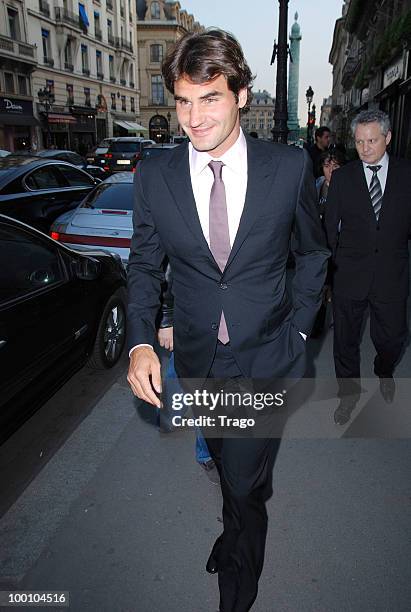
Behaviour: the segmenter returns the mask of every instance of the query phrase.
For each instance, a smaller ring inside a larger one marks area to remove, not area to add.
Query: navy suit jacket
[[[243,374],[248,377],[301,376],[304,370],[305,343],[298,331],[309,334],[319,306],[329,253],[319,219],[315,186],[310,160],[307,153],[292,147],[247,138],[248,180],[245,203],[237,234],[225,269],[221,272],[211,253],[201,228],[190,179],[188,145],[184,144],[157,159],[145,161],[139,166],[135,176],[134,229],[128,268],[128,335],[130,348],[140,343],[153,344],[155,336],[155,321],[159,306],[160,287],[163,279],[163,258],[168,255],[173,275],[175,364],[179,377],[207,377],[214,357],[221,311],[225,313],[233,354]],[[286,266],[291,246],[296,262],[292,303],[286,291]]]
[[[383,302],[401,301],[406,299],[409,291],[409,262],[408,241],[411,230],[411,162],[394,158],[390,156],[387,177],[378,223],[372,206],[362,162],[357,160],[333,172],[326,203],[325,216],[328,241],[333,254],[333,293],[342,297],[357,300],[362,300],[371,297]],[[341,232],[337,231],[341,220]]]

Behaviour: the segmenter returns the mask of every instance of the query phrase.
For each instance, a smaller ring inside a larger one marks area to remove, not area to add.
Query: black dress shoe
[[[393,403],[395,395],[396,386],[393,377],[385,377],[387,378],[380,377],[380,392],[386,403]]]
[[[219,549],[221,544],[222,538],[222,534],[217,539],[214,544],[206,565],[206,571],[211,574],[216,574],[218,571],[218,559]]]
[[[334,421],[336,425],[344,425],[351,419],[351,415],[356,405],[356,400],[349,399],[343,398],[334,413]]]

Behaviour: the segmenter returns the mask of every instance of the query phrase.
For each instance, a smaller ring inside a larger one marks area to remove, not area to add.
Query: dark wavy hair
[[[235,95],[237,102],[239,91],[246,87],[248,91],[247,102],[241,111],[245,112],[249,110],[252,96],[251,91],[253,76],[247,63],[240,45],[233,35],[218,29],[209,29],[199,33],[189,33],[182,37],[167,54],[162,66],[162,72],[166,88],[174,94],[174,82],[186,75],[193,83],[202,84],[212,80],[222,75],[226,78],[228,87]]]

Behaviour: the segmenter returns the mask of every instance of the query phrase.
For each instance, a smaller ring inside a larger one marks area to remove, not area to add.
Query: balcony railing
[[[62,24],[68,24],[78,29],[82,29],[82,24],[79,15],[77,15],[71,11],[61,7],[55,7],[55,18],[57,23]]]
[[[66,105],[69,106],[73,106],[74,104],[74,97],[68,97],[67,100]]]
[[[122,86],[126,86],[126,79],[120,79],[120,83]]]
[[[129,86],[131,87],[129,88],[134,88],[135,85],[134,82],[130,81]]]
[[[116,41],[116,45],[118,48],[125,49],[130,52],[132,53],[133,51],[133,47],[131,43],[125,39],[121,38],[117,38]]]
[[[101,80],[104,80],[104,73],[100,72],[97,72],[97,78]]]
[[[82,68],[82,71],[83,75],[88,76],[90,76],[90,69],[86,68]]]
[[[55,66],[54,65],[54,59],[48,57],[44,57],[43,59],[43,63],[48,66],[51,67]]]
[[[16,58],[26,61],[30,61],[30,63],[36,63],[36,49],[35,45],[31,45],[21,41],[16,41],[4,35],[0,35],[0,51],[6,52],[6,55],[9,54]]]
[[[48,17],[50,17],[50,8],[49,3],[45,0],[39,0],[39,12]]]
[[[116,77],[114,76],[110,76],[110,82],[112,83],[116,83]]]
[[[101,41],[102,39],[102,30],[100,28],[96,27],[95,28],[95,38]]]
[[[75,71],[74,70],[74,65],[70,63],[66,62],[65,61],[64,66],[65,70],[71,72]]]

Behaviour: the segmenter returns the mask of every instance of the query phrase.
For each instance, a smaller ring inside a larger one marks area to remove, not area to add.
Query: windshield
[[[127,210],[132,210],[133,206],[133,183],[102,183],[91,193],[81,205],[80,208]]]

